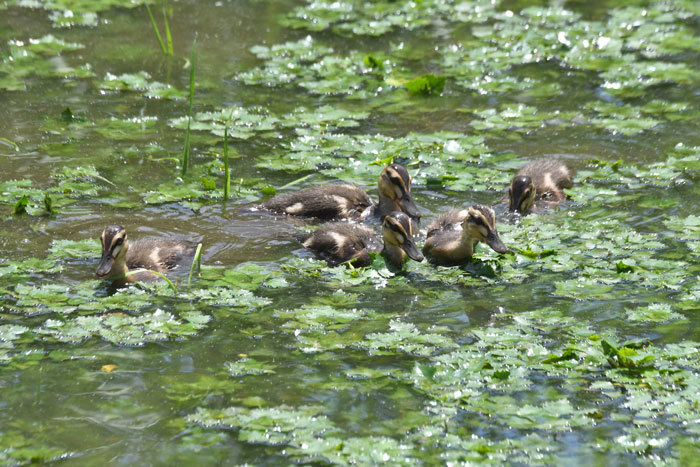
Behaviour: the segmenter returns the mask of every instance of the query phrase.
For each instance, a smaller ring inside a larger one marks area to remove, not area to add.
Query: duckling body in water
[[[378,216],[383,219],[387,214],[393,211],[403,211],[414,219],[420,219],[421,215],[410,194],[411,177],[403,166],[396,164],[390,164],[381,173],[378,181],[379,197],[378,206],[373,202],[362,188],[353,184],[342,183],[306,188],[293,193],[276,196],[260,205],[265,209],[296,216],[307,217],[313,217],[322,220],[351,219],[365,219],[372,216]]]
[[[555,206],[567,199],[563,189],[573,187],[572,175],[570,169],[561,161],[557,159],[546,158],[536,160],[522,168],[514,178],[511,183],[509,191],[509,210],[525,215],[535,208],[546,208]]]
[[[381,252],[393,267],[401,269],[407,257],[417,261],[423,261],[423,256],[413,241],[411,219],[403,212],[395,211],[386,215],[382,223],[382,237],[377,236],[373,229],[367,226],[343,222],[332,223],[312,232],[302,234],[297,237],[304,247],[333,266],[352,260],[354,266],[363,267],[371,264],[370,252]]]
[[[495,224],[495,213],[491,207],[480,205],[475,205],[466,209],[449,211],[438,216],[428,227],[426,241],[423,248],[424,255],[433,263],[441,265],[462,265],[469,261],[473,254],[475,244],[480,241],[484,242],[498,253],[505,253],[507,249],[500,239]]]
[[[172,271],[194,255],[195,250],[189,246],[181,242],[151,238],[138,240],[130,244],[125,229],[118,225],[110,225],[105,228],[101,236],[102,256],[96,270],[97,276],[102,279],[112,280],[116,285],[123,285],[129,282],[152,281],[158,279],[157,275],[144,271],[126,275],[130,269],[146,269],[163,273]]]
[[[363,189],[353,184],[340,183],[306,188],[292,193],[279,195],[263,203],[261,207],[275,212],[302,217],[312,217],[322,220],[329,220],[346,218],[358,219],[366,216],[365,212],[373,207],[374,203]]]

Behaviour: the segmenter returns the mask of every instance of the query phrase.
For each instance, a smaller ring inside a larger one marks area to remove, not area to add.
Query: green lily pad
[[[646,307],[642,307],[627,311],[627,318],[633,321],[654,322],[663,322],[676,319],[682,319],[685,317],[678,313],[674,312],[669,304],[656,303],[658,304],[653,304]]]
[[[244,358],[235,362],[230,362],[226,364],[226,368],[231,376],[237,377],[249,375],[253,375],[274,374],[275,365],[267,364],[256,360],[252,358]]]
[[[144,71],[133,74],[114,75],[107,72],[103,81],[97,83],[98,88],[105,90],[128,91],[143,93],[147,98],[158,99],[185,99],[187,95],[184,91],[179,91],[170,85],[155,81],[150,81],[150,75]]]

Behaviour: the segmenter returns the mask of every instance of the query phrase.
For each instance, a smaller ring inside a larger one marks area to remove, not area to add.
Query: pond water
[[[168,2],[165,8],[174,48],[172,57],[162,54],[145,6],[134,1],[0,0],[0,386],[0,464],[60,460],[67,464],[360,463],[693,464],[700,447],[700,282],[700,69],[700,3],[690,0],[612,2],[423,0],[415,2],[293,1]],[[291,237],[307,223],[249,209],[271,195],[341,179],[359,184],[376,197],[376,177],[390,161],[405,165],[414,178],[412,191],[423,215],[416,241],[423,245],[426,226],[439,212],[476,203],[495,205],[499,231],[510,252],[501,256],[480,244],[473,262],[461,269],[408,262],[404,273],[389,272],[380,255],[369,268],[326,267]],[[101,229],[110,224],[125,225],[131,239],[146,237],[176,238],[203,245],[202,267],[189,284],[187,271],[174,275],[175,291],[163,282],[115,290],[95,278]],[[539,157],[559,157],[577,173],[562,207],[509,222],[502,216],[508,183],[520,167]],[[189,171],[181,176],[191,71],[195,79]],[[228,124],[231,196],[224,201],[224,127]],[[157,1],[150,9],[165,41],[163,10]]]

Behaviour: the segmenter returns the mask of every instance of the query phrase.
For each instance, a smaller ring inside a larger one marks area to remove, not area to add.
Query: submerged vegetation
[[[699,3],[686,0],[545,4],[516,1],[303,1],[234,3],[162,2],[165,42],[147,3],[120,0],[35,2],[0,0],[0,94],[7,116],[0,123],[0,383],[3,393],[0,464],[14,464],[69,459],[90,463],[358,463],[693,464],[700,445],[700,321],[700,190]],[[413,176],[412,195],[423,214],[416,242],[425,243],[425,226],[447,207],[495,205],[497,230],[508,251],[501,255],[482,245],[465,267],[441,267],[411,260],[398,272],[373,252],[367,268],[333,267],[313,258],[292,237],[305,223],[254,209],[270,196],[340,179],[360,185],[376,198],[377,175],[392,161],[404,165]],[[199,245],[193,263],[164,281],[117,289],[94,278],[101,228],[116,221],[143,236],[186,238]],[[508,221],[506,189],[519,168],[541,156],[557,156],[576,171],[563,206]],[[192,51],[173,50],[173,37]]]

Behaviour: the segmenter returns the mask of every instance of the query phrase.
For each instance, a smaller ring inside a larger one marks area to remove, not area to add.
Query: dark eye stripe
[[[402,235],[406,235],[404,228],[400,224],[395,221],[391,220],[393,221],[387,221],[385,222],[391,230]]]
[[[387,175],[391,183],[399,187],[402,191],[406,191],[406,185],[402,177],[396,172],[389,172],[388,170]]]
[[[405,191],[405,185],[403,181],[400,177],[394,175],[390,175],[389,177],[392,184],[396,185],[397,186],[403,191]]]
[[[122,245],[124,241],[124,237],[121,237],[115,241],[112,246],[111,248],[112,252],[117,246]]]

